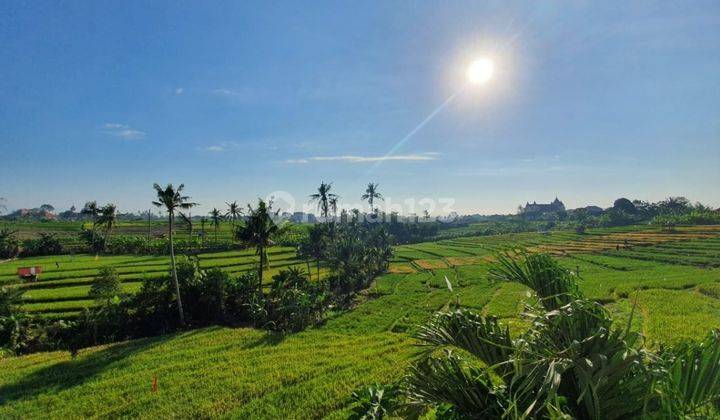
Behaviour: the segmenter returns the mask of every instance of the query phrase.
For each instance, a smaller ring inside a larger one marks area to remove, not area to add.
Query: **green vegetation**
[[[370,388],[370,397],[376,401],[368,407],[368,399],[361,396],[357,408],[363,407],[369,417],[379,411],[398,415],[432,413],[438,418],[571,418],[594,419],[715,417],[720,396],[720,331],[713,331],[701,342],[687,342],[652,353],[643,348],[640,334],[631,331],[631,323],[617,325],[601,304],[585,298],[575,281],[576,275],[561,266],[547,254],[519,254],[509,252],[496,255],[497,261],[489,271],[489,278],[496,282],[514,282],[532,290],[525,314],[533,323],[515,338],[494,316],[483,316],[463,309],[438,314],[415,335],[423,348],[423,355],[409,370],[408,374],[386,399],[377,387]]]
[[[569,231],[448,238],[437,242],[398,246],[387,274],[377,279],[352,310],[333,312],[323,325],[290,335],[252,330],[213,327],[80,351],[74,360],[66,352],[42,353],[0,361],[0,370],[11,373],[0,377],[0,394],[5,395],[5,404],[0,406],[0,417],[34,416],[49,411],[52,417],[75,415],[120,415],[167,416],[180,411],[189,416],[213,415],[283,417],[348,417],[355,407],[351,394],[365,385],[399,381],[417,353],[412,336],[435,312],[452,308],[459,302],[462,308],[486,315],[497,315],[515,337],[529,326],[517,316],[529,300],[527,287],[513,283],[492,283],[487,280],[493,253],[509,247],[521,246],[554,254],[562,266],[579,274],[578,285],[587,298],[601,301],[616,321],[625,325],[636,303],[630,331],[643,333],[649,348],[675,344],[685,339],[702,339],[709,329],[720,327],[719,301],[720,273],[714,266],[720,232],[716,226],[676,227],[672,234],[660,226],[627,226],[611,228],[589,228],[584,235]],[[14,261],[0,265],[0,281],[16,284],[16,266],[41,264],[48,269],[36,284],[30,284],[23,299],[37,298],[39,305],[75,303],[94,304],[87,295],[92,280],[101,266],[114,265],[126,289],[138,290],[142,277],[162,276],[168,272],[168,258],[148,256],[99,256],[66,256],[34,258],[23,263]],[[199,254],[199,265],[204,268],[218,267],[229,274],[255,270],[260,259],[250,250]],[[264,274],[269,279],[285,267],[305,268],[313,258],[297,258],[293,248],[275,246],[268,248],[270,267]],[[637,253],[646,249],[662,250],[663,260],[639,258]],[[159,393],[150,393],[151,380],[158,375]],[[55,296],[78,300],[41,301]],[[453,285],[453,293],[447,290],[445,275]],[[54,260],[59,258],[61,270],[54,270]]]

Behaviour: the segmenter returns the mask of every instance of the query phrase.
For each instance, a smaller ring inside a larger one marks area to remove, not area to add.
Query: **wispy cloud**
[[[183,87],[179,87],[174,90],[174,94],[179,96],[183,94],[185,90]]]
[[[360,156],[352,155],[330,156],[319,156],[297,159],[289,159],[284,161],[287,163],[304,164],[317,161],[340,161],[352,163],[370,163],[384,161],[425,161],[436,160],[437,156],[433,153],[425,153],[423,154],[395,155],[391,156]]]
[[[220,145],[212,145],[210,146],[209,146],[204,149],[205,151],[214,152],[221,152],[225,151],[225,147]]]
[[[124,124],[116,123],[105,123],[103,127],[107,133],[113,136],[121,138],[127,140],[135,140],[142,139],[146,137],[147,133],[133,128],[128,125]]]
[[[219,89],[214,89],[209,92],[211,93],[219,96],[230,97],[238,97],[243,96],[243,92],[236,90],[224,88],[217,88]]]
[[[212,152],[216,153],[223,152],[230,150],[235,150],[239,148],[239,144],[235,142],[220,142],[222,143],[215,144],[200,148],[200,150],[208,152]]]

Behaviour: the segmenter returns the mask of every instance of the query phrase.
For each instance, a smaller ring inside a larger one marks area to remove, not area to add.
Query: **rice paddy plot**
[[[119,274],[124,292],[130,294],[138,291],[143,280],[160,278],[167,275],[169,268],[169,256],[144,256],[62,255],[20,259],[0,264],[0,285],[25,289],[22,308],[28,312],[55,317],[61,314],[72,317],[78,314],[83,308],[93,306],[97,303],[88,297],[88,292],[92,281],[102,267],[113,266]],[[219,268],[230,273],[235,274],[257,269],[258,257],[253,250],[247,249],[238,251],[198,254],[198,261],[202,268]],[[269,267],[265,271],[265,281],[270,282],[273,275],[289,267],[306,268],[306,263],[297,259],[293,248],[285,247],[273,247],[268,250]],[[17,268],[26,266],[42,266],[42,273],[36,281],[20,281],[17,276]],[[326,272],[322,269],[321,276]]]

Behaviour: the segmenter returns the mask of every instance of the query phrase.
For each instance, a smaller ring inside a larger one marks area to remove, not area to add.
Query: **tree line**
[[[387,269],[392,253],[392,238],[384,225],[355,221],[343,225],[331,221],[314,226],[298,245],[298,254],[306,263],[308,270],[292,267],[282,270],[266,283],[264,273],[270,266],[268,250],[288,226],[276,222],[277,210],[273,211],[273,203],[259,200],[256,206],[248,205],[244,220],[233,227],[233,237],[237,242],[254,249],[258,258],[257,269],[234,276],[218,268],[203,269],[197,256],[175,256],[173,226],[177,215],[195,205],[183,192],[184,187],[168,185],[164,188],[155,184],[156,206],[164,208],[168,216],[168,236],[170,244],[170,266],[168,275],[157,279],[144,279],[140,291],[132,295],[123,294],[119,276],[112,266],[103,267],[92,282],[89,296],[96,300],[96,306],[83,311],[78,319],[53,321],[23,313],[19,308],[22,291],[13,287],[0,290],[0,347],[15,354],[44,350],[67,349],[73,352],[82,347],[131,338],[161,334],[181,329],[215,324],[230,325],[246,325],[283,331],[298,331],[322,321],[330,308],[338,309],[347,306],[357,291],[367,288],[375,277]],[[314,276],[310,269],[311,259],[315,267]],[[241,210],[236,207],[236,219]]]

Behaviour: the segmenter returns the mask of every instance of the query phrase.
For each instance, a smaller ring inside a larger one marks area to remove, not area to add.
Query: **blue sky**
[[[303,201],[322,180],[331,181],[346,205],[357,203],[367,181],[380,182],[380,190],[396,204],[408,200],[454,198],[453,209],[462,212],[510,212],[526,201],[549,201],[558,195],[569,207],[590,204],[609,206],[617,196],[654,200],[677,194],[720,207],[720,4],[716,2],[460,2],[23,2],[5,1],[0,8],[0,192],[10,208],[35,206],[47,202],[64,209],[91,199],[115,202],[124,212],[149,208],[153,196],[152,183],[183,182],[202,212],[229,200],[249,201],[282,190]],[[466,86],[465,68],[480,55],[495,59],[495,77],[483,86]],[[377,162],[451,96],[455,98],[390,155],[394,160]]]

